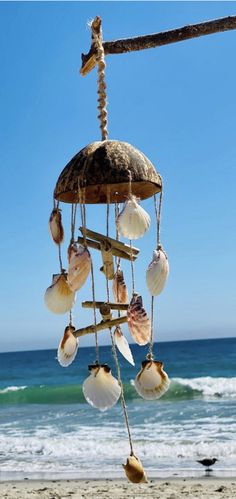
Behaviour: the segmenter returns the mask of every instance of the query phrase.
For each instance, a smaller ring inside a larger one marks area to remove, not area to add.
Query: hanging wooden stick
[[[141,36],[113,41],[104,42],[103,45],[105,55],[112,54],[118,54],[143,50],[187,40],[216,33],[228,31],[236,29],[236,16],[229,16],[226,17],[186,26],[179,28],[158,33]],[[82,54],[82,66],[79,72],[84,76],[94,68],[96,64],[96,48],[92,40],[92,44],[88,54]],[[97,16],[94,21],[98,30],[101,23],[101,18]]]

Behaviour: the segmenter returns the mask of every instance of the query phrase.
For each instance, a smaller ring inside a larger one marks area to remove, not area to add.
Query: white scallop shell
[[[143,309],[142,297],[135,293],[134,294],[127,311],[127,321],[130,333],[137,344],[142,345],[146,345],[150,341],[151,333],[151,324],[146,312],[144,308]]]
[[[129,300],[128,295],[128,290],[126,285],[124,279],[123,271],[119,269],[118,268],[113,278],[113,280],[112,289],[115,302],[125,304],[127,304]]]
[[[125,471],[127,478],[133,483],[146,483],[148,482],[146,474],[140,461],[136,456],[132,455],[130,455],[127,459],[127,463],[122,465]]]
[[[83,386],[83,392],[86,399],[88,403],[94,407],[99,409],[103,411],[110,408],[115,405],[119,398],[121,393],[121,388],[116,378],[112,376],[109,366],[105,365],[95,365],[97,364],[88,367],[91,372],[90,376],[84,381]]]
[[[168,376],[164,370],[162,362],[151,360],[146,360],[142,362],[142,366],[141,370],[137,375],[135,379],[134,383],[136,390],[140,396],[147,400],[154,400],[160,398],[168,389],[170,382]]]
[[[114,333],[114,337],[115,343],[117,347],[120,352],[129,363],[134,366],[135,365],[132,353],[127,340],[123,334],[120,327],[118,325],[115,329]]]
[[[72,291],[78,291],[82,287],[86,280],[90,272],[91,268],[91,258],[88,249],[83,246],[76,243],[74,243],[69,246],[68,253],[69,266],[68,271],[68,275],[67,279],[69,287]]]
[[[49,221],[49,228],[51,235],[52,238],[55,243],[58,244],[62,243],[64,236],[64,231],[62,223],[61,215],[61,211],[57,208],[54,208],[51,213]]]
[[[66,274],[62,273],[63,274],[57,274],[53,275],[53,281],[51,286],[47,288],[44,297],[45,303],[49,310],[54,313],[58,314],[62,314],[68,312],[73,307],[75,300],[75,293],[71,291],[67,283]]]
[[[124,208],[118,216],[116,221],[118,232],[121,235],[130,239],[137,239],[143,236],[145,232],[149,229],[150,225],[150,217],[146,211],[139,205],[135,196],[131,196],[129,200],[125,204]]]
[[[63,337],[60,343],[58,348],[57,357],[58,361],[62,367],[66,367],[70,365],[72,363],[76,356],[78,348],[78,341],[73,334],[74,330],[75,332],[75,327],[71,325],[70,325],[65,328],[65,329]]]
[[[158,250],[153,250],[153,258],[147,269],[146,274],[146,280],[148,288],[150,292],[153,296],[159,295],[162,291],[165,285],[169,272],[169,266],[168,259],[166,254],[163,250],[161,245]]]

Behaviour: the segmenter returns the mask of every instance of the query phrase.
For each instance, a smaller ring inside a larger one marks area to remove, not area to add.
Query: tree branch
[[[192,25],[188,25],[180,28],[163,32],[119,40],[103,43],[104,50],[106,55],[113,54],[118,54],[147,49],[165,45],[203,36],[220,32],[223,32],[236,29],[236,16],[229,16],[227,17],[213,20]],[[82,54],[82,65],[80,71],[80,73],[84,76],[95,67],[96,63],[95,54],[95,49],[92,44],[88,54]],[[97,16],[94,21],[101,19]]]

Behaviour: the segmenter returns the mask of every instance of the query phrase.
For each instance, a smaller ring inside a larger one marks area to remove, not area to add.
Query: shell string
[[[77,207],[77,203],[71,205],[71,244],[74,243],[75,239],[74,240],[75,231],[76,219]]]
[[[120,270],[120,264],[121,258],[116,256],[115,259],[116,269],[116,273],[117,275],[119,268]],[[115,221],[117,220],[119,213],[119,203],[115,203]],[[119,241],[119,234],[117,224],[116,227],[116,240]],[[118,299],[118,287],[119,289],[118,282],[118,278],[116,284],[117,284],[116,289],[117,297]],[[121,315],[120,310],[118,310],[118,317],[122,316]]]
[[[97,89],[98,97],[98,112],[99,110],[98,118],[100,122],[100,127],[102,136],[102,140],[107,140],[108,136],[107,123],[107,97],[106,93],[105,72],[106,65],[105,61],[105,57],[102,39],[102,30],[100,25],[99,33],[96,29],[96,25],[94,20],[91,25],[92,31],[92,42],[96,49],[97,75],[98,73],[98,91]]]
[[[91,272],[92,292],[93,310],[94,322],[95,342],[96,360],[96,364],[99,364],[99,346],[98,341],[97,324],[96,309],[95,284],[94,271],[93,260],[91,255],[90,253],[91,263]],[[84,230],[83,231],[84,246],[87,248],[86,233],[86,212],[85,197],[85,193],[82,194],[81,190],[79,185],[79,197],[81,216],[81,223]]]
[[[113,355],[116,367],[118,382],[121,389],[121,402],[123,410],[124,417],[127,430],[130,448],[130,453],[131,457],[134,454],[133,447],[132,439],[129,422],[127,407],[124,395],[123,383],[122,380],[120,367],[116,349],[116,347],[113,334],[111,328],[109,328],[110,335]],[[107,213],[106,222],[107,238],[109,235],[109,216],[110,212],[109,207],[109,203],[107,203]],[[108,280],[106,276],[107,286],[107,299],[109,303],[109,291]],[[115,209],[116,211],[116,206]]]
[[[131,257],[131,268],[132,284],[132,295],[134,295],[135,291],[135,279],[134,266],[133,257],[132,244],[132,240],[130,240]]]
[[[61,243],[59,243],[58,246],[58,255],[59,259],[60,271],[61,274],[65,272],[64,271],[62,261],[61,247]],[[56,202],[54,198],[54,209],[58,209],[59,211],[59,201]]]

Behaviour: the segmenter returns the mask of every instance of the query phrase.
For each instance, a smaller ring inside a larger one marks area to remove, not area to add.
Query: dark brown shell
[[[113,140],[94,142],[88,145],[76,154],[66,166],[59,176],[54,192],[55,199],[68,203],[86,202],[87,203],[107,203],[122,202],[126,201],[129,193],[129,181],[131,173],[132,187],[132,194],[141,199],[145,199],[160,191],[162,185],[161,178],[148,158],[141,152],[128,143]],[[79,195],[79,185],[80,187],[82,196]]]

